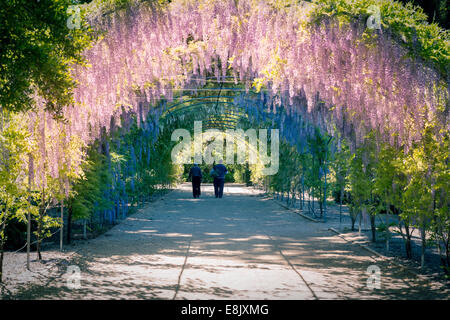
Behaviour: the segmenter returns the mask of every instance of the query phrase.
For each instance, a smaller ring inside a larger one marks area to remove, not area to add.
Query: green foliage
[[[332,186],[335,193],[339,194],[339,200],[343,201],[342,197],[343,197],[348,184],[348,180],[349,170],[350,165],[351,153],[348,145],[346,141],[342,140],[340,143],[340,150],[338,150],[331,156],[330,167],[331,167],[334,180]]]
[[[383,144],[380,149],[378,156],[378,161],[375,169],[377,178],[374,182],[374,191],[375,195],[379,197],[383,202],[392,204],[394,201],[392,197],[392,187],[395,180],[395,176],[397,172],[395,164],[395,160],[399,156],[399,151],[387,144]]]
[[[319,203],[321,207],[321,216],[322,214],[322,203],[326,200],[325,189],[325,182],[324,177],[327,169],[326,162],[327,164],[330,152],[328,151],[329,146],[328,144],[330,140],[327,134],[321,133],[318,128],[316,128],[313,136],[307,139],[309,149],[312,157],[312,162],[310,180],[311,185],[313,189],[318,190],[313,194],[317,194],[319,199]]]
[[[325,203],[330,191],[327,187],[329,177],[328,172],[328,168],[331,154],[329,149],[331,138],[326,134],[321,132],[316,128],[313,135],[307,139],[308,151],[299,152],[299,148],[291,145],[285,141],[280,141],[280,149],[279,170],[277,174],[270,177],[270,190],[277,192],[287,193],[289,198],[291,198],[301,195],[303,198],[306,192],[313,198],[317,199],[320,207],[320,216],[322,217],[324,213]],[[312,209],[315,207],[313,203]]]
[[[112,223],[122,215],[127,214],[128,205],[138,204],[146,200],[158,190],[166,188],[175,182],[180,174],[179,170],[171,161],[171,152],[175,142],[170,141],[171,135],[171,130],[163,130],[157,138],[137,125],[134,117],[129,127],[120,128],[109,135],[103,136],[101,140],[89,147],[88,157],[82,167],[84,174],[74,183],[72,196],[69,202],[74,220],[85,219],[90,219],[95,228],[106,223]]]
[[[109,209],[112,205],[111,200],[106,198],[103,196],[108,187],[111,182],[111,177],[108,168],[106,157],[98,152],[96,148],[92,148],[89,153],[87,161],[83,165],[83,169],[84,175],[73,185],[73,195],[69,200],[68,204],[72,209],[72,216],[73,220],[88,219],[95,210],[99,211]]]
[[[392,222],[388,224],[382,223],[378,224],[377,227],[377,232],[381,233],[382,235],[382,239],[383,237],[385,241],[387,236],[388,238],[390,238],[390,232],[388,232],[388,228],[389,228],[393,227],[397,225],[395,222]]]
[[[29,142],[29,134],[26,129],[23,119],[20,115],[6,111],[0,107],[0,253],[1,257],[0,262],[0,284],[2,281],[2,274],[3,252],[6,240],[6,227],[13,217],[22,222],[25,218],[25,210],[27,207],[27,190],[22,182],[24,178],[22,169],[26,163],[26,156],[31,148]]]
[[[84,64],[82,53],[92,39],[93,34],[82,18],[80,28],[69,29],[67,25],[70,14],[67,10],[68,6],[73,4],[71,0],[15,0],[2,2],[0,9],[0,50],[0,105],[5,109],[18,111],[30,109],[35,104],[32,96],[34,92],[46,100],[46,108],[56,115],[60,115],[62,107],[72,102],[72,90],[75,85],[70,73],[73,64]],[[81,10],[81,15],[85,11]]]
[[[442,28],[436,23],[427,23],[427,16],[420,7],[415,6],[410,3],[403,4],[397,1],[389,0],[314,0],[315,7],[312,13],[313,22],[318,23],[323,19],[329,17],[333,17],[344,23],[360,20],[365,21],[372,14],[368,7],[375,6],[380,9],[381,21],[381,25],[383,29],[388,29],[401,40],[403,45],[410,51],[413,56],[419,56],[426,61],[433,63],[444,76],[448,75],[448,68],[450,57],[450,31]]]
[[[0,226],[6,225],[11,218],[15,217],[20,220],[24,220],[24,208],[26,208],[28,195],[26,185],[23,183],[25,179],[23,172],[23,168],[26,164],[28,153],[31,149],[29,138],[29,134],[24,125],[23,118],[18,114],[2,110],[0,112]]]
[[[145,2],[150,3],[154,6],[162,6],[166,5],[172,1],[170,0],[94,0],[88,5],[89,14],[97,16],[104,16],[118,11],[125,10],[138,5]]]

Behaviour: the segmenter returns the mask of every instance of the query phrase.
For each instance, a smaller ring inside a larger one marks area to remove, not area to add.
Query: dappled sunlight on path
[[[215,199],[211,185],[202,186],[202,197],[193,200],[189,184],[184,184],[159,201],[152,203],[96,239],[84,243],[71,263],[79,266],[81,270],[81,289],[67,289],[65,277],[55,278],[45,287],[36,287],[25,289],[18,294],[18,298],[69,299],[298,299],[372,299],[413,298],[420,299],[435,298],[448,299],[449,295],[441,288],[433,288],[427,282],[413,278],[402,270],[383,261],[374,260],[367,252],[346,242],[328,231],[325,225],[308,221],[265,198],[257,191],[237,185],[226,185],[223,199]],[[381,289],[369,290],[366,285],[368,266],[377,264],[381,270]]]

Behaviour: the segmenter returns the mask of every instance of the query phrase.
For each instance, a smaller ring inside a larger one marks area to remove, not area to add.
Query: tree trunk
[[[440,231],[436,226],[436,232],[435,230],[436,236],[436,245],[441,262],[444,272],[446,275],[450,275],[450,266],[449,245],[449,241],[445,239],[444,232],[445,231],[440,232]],[[444,248],[445,250],[445,254],[441,251],[443,251],[441,245],[441,238],[443,241]]]
[[[37,253],[38,261],[41,261],[42,260],[41,247],[41,242],[39,239],[37,242]]]
[[[304,176],[302,172],[302,193],[301,198],[302,196],[301,201],[301,210],[303,210],[304,204]]]
[[[372,242],[376,242],[376,226],[375,215],[371,214],[370,217],[371,228],[372,234]]]
[[[425,260],[426,242],[426,237],[425,226],[425,222],[423,222],[422,227],[420,231],[421,231],[421,268],[423,269],[425,265]]]
[[[1,241],[0,246],[0,284],[2,283],[3,267],[4,251],[4,246],[3,241]]]
[[[339,214],[339,229],[341,229],[342,219],[342,204],[343,192],[343,188],[341,187],[340,193],[340,197]]]
[[[361,212],[359,212],[359,228],[358,230],[359,236],[361,235],[362,227],[362,221],[363,213]]]
[[[407,258],[411,259],[412,257],[412,255],[411,240],[408,236],[405,244],[406,250],[406,252]]]
[[[6,220],[2,225],[1,231],[0,246],[0,283],[2,283],[3,268],[4,250],[4,245],[6,240],[5,237],[6,237],[5,233],[6,225]]]
[[[60,251],[63,251],[63,225],[64,227],[63,218],[64,210],[63,201],[61,201],[61,209],[60,214],[61,220],[60,237]]]
[[[304,204],[304,190],[302,185],[301,195],[300,208],[303,212]]]
[[[40,261],[42,260],[41,249],[41,228],[42,220],[41,211],[39,214],[37,226],[37,255],[38,261]]]
[[[351,231],[355,231],[356,216],[354,214],[354,208],[350,207],[350,211],[351,225]]]
[[[72,214],[72,210],[71,206],[68,206],[68,210],[67,233],[67,243],[70,244],[71,240],[71,230]]]
[[[27,244],[26,248],[27,252],[27,270],[31,271],[30,270],[30,258],[31,240],[31,214],[30,210],[28,210],[27,217]]]
[[[376,241],[376,222],[375,217],[376,211],[369,211],[370,226],[372,235],[372,242],[375,243]],[[374,203],[373,199],[373,195],[371,191],[370,196],[370,203]]]
[[[449,241],[448,239],[445,246],[446,250],[446,261],[447,263],[444,269],[445,273],[448,275],[450,274],[450,256],[449,252],[450,250],[449,245]]]
[[[385,235],[386,253],[390,250],[389,249],[390,233],[389,226],[390,221],[389,216],[389,209],[390,207],[388,202],[386,202],[386,217],[385,222],[386,226]],[[386,195],[387,197],[387,193],[386,191]]]
[[[323,189],[324,188],[320,187],[319,192],[319,200],[320,214],[320,218],[323,218],[323,198],[324,200],[323,193]]]
[[[323,212],[324,218],[326,221],[327,209],[327,202],[326,204],[327,198],[327,168],[326,165],[324,170],[325,172],[325,181],[323,191]]]
[[[438,234],[439,234],[437,230],[435,231],[436,233],[436,245],[438,252],[438,254],[440,258],[442,265],[443,266],[445,267],[446,263],[445,264],[445,259],[443,258],[441,245],[440,244],[440,240]]]
[[[30,262],[31,240],[31,212],[32,211],[28,210],[27,215],[27,270],[31,271],[30,270]],[[31,203],[31,197],[30,197],[32,185],[33,185],[34,165],[34,159],[31,153],[29,153],[28,180],[28,203]]]
[[[409,226],[409,224],[405,222],[404,224],[405,226],[405,237],[406,235],[405,242],[405,249],[407,258],[411,259],[412,257],[411,237]]]

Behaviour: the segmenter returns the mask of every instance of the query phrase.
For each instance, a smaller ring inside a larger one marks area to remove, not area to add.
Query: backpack
[[[210,171],[210,175],[215,178],[217,178],[219,175],[215,169],[213,169]]]

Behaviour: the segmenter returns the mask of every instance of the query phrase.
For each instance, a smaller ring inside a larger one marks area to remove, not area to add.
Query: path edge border
[[[309,220],[316,223],[320,223],[323,222],[323,221],[312,218],[304,214],[298,209],[292,208],[282,203],[275,199],[274,198],[273,196],[269,196],[269,200],[270,199],[274,202],[282,207],[299,215],[300,216]]]
[[[384,260],[408,272],[418,278],[422,280],[432,281],[431,280],[428,276],[427,276],[423,274],[420,274],[413,270],[409,267],[405,266],[394,261],[392,257],[388,257],[371,248],[366,245],[354,242],[354,241],[346,239],[343,234],[332,227],[329,227],[328,230],[333,232],[335,233],[341,238],[347,242],[354,245],[355,244],[364,249]]]

